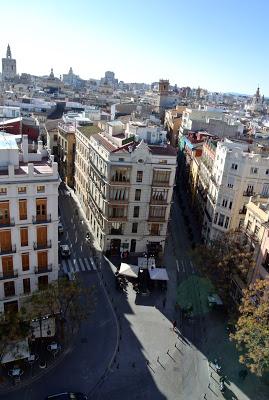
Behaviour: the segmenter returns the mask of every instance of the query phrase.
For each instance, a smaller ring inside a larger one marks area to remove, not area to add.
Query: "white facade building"
[[[77,130],[76,137],[76,146],[77,150],[76,159],[75,186],[78,197],[82,202],[93,233],[103,251],[109,251],[114,254],[127,250],[131,253],[139,253],[147,251],[159,253],[163,251],[166,237],[174,184],[176,167],[176,150],[168,145],[149,145],[142,140],[136,142],[122,133],[117,132],[122,130],[120,125],[108,123],[108,131],[87,136]]]
[[[262,148],[257,145],[250,145],[246,143],[238,142],[225,139],[224,141],[218,142],[215,156],[212,167],[212,173],[209,179],[209,185],[203,227],[203,235],[205,240],[208,241],[215,238],[220,234],[229,230],[235,229],[243,225],[246,212],[246,206],[250,197],[256,194],[260,194],[264,197],[269,196],[269,154]]]
[[[18,309],[24,297],[36,290],[45,286],[50,282],[58,278],[58,189],[59,181],[57,164],[47,150],[43,148],[42,142],[39,141],[36,149],[29,145],[27,136],[22,137],[7,134],[2,132],[0,136],[0,261],[0,312]]]

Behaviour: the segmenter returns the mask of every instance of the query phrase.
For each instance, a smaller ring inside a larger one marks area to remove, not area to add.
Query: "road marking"
[[[91,256],[90,259],[93,269],[96,270],[97,269],[93,259]]]
[[[75,272],[79,272],[79,269],[78,264],[76,259],[73,259],[73,263]]]
[[[87,258],[84,258],[84,261],[86,265],[87,270],[91,271],[89,270],[91,270],[91,267],[89,263]]]
[[[81,258],[78,259],[80,260],[78,260],[81,267],[81,270],[84,271],[85,271],[85,268],[83,262]]]
[[[73,269],[73,265],[70,259],[68,259],[69,271],[70,273],[74,272]]]
[[[177,258],[176,260],[176,264],[178,273],[179,273],[179,264]]]

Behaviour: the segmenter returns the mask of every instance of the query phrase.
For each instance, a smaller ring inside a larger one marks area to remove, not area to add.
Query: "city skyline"
[[[143,5],[140,1],[135,4],[125,4],[120,0],[113,3],[105,1],[100,4],[87,4],[81,0],[76,1],[76,8],[62,1],[55,3],[48,1],[46,7],[41,3],[30,0],[23,4],[14,0],[2,6],[3,15],[7,16],[2,22],[2,38],[0,48],[1,57],[5,57],[7,43],[11,46],[12,55],[17,61],[17,69],[19,73],[26,72],[35,75],[48,75],[52,67],[58,77],[73,67],[73,71],[84,79],[94,78],[99,80],[106,70],[114,71],[118,79],[127,82],[141,82],[150,83],[166,77],[172,83],[180,86],[201,87],[212,91],[254,94],[258,85],[265,96],[269,96],[269,79],[266,73],[268,62],[266,47],[266,17],[269,6],[262,0],[253,6],[247,5],[240,1],[236,5],[229,1],[225,3],[225,9],[220,9],[210,0],[202,4],[197,1],[190,1],[187,6],[182,2],[168,1],[164,10],[162,1],[150,1]],[[10,23],[8,15],[12,15],[12,30]]]

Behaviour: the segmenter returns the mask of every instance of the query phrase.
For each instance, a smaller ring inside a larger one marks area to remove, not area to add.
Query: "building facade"
[[[0,168],[1,172],[0,181],[0,256],[1,260],[0,271],[0,313],[18,309],[27,295],[36,290],[41,289],[58,278],[58,189],[59,181],[57,164],[47,150],[43,148],[42,142],[38,142],[35,152],[31,144],[29,148],[27,136],[22,136],[22,141],[12,135],[2,133],[0,137]]]
[[[203,228],[203,236],[206,242],[215,238],[220,234],[243,226],[246,212],[246,206],[251,196],[259,194],[266,197],[269,193],[269,153],[262,148],[256,145],[251,146],[246,143],[233,141],[227,139],[218,142],[210,176],[205,209]]]
[[[125,251],[132,253],[140,253],[148,251],[158,253],[163,251],[166,237],[174,184],[176,165],[176,150],[170,146],[149,145],[143,141],[136,142],[131,138],[126,137],[122,134],[109,134],[108,131],[87,136],[81,133],[77,142],[78,150],[77,154],[80,159],[76,158],[76,171],[75,180],[76,190],[80,189],[82,202],[93,233],[102,250],[115,254]]]
[[[76,129],[74,123],[68,123],[64,121],[58,123],[58,153],[59,173],[62,180],[69,186],[73,188],[74,186],[74,177],[75,171],[74,167],[75,159],[75,135]]]

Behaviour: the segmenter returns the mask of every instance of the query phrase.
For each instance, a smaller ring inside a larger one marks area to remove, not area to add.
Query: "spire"
[[[11,60],[11,57],[12,59],[11,54],[10,46],[9,43],[7,47],[6,58],[10,58]]]
[[[54,75],[53,68],[51,68],[51,71],[49,77],[50,79],[54,79]]]
[[[72,75],[73,73],[72,67],[70,67],[69,71],[69,75]]]
[[[260,98],[260,91],[259,84],[256,91],[256,98]]]

